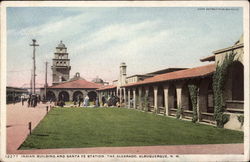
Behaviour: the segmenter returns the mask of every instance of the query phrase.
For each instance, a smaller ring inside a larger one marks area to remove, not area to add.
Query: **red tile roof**
[[[74,80],[61,83],[59,83],[59,84],[48,87],[49,88],[71,88],[69,89],[78,88],[94,89],[96,89],[102,86],[101,84],[98,84],[84,80],[85,79],[77,79],[79,80]]]
[[[215,55],[211,55],[213,56],[210,56],[200,59],[201,62],[210,61],[215,61]]]
[[[101,87],[98,89],[96,90],[104,90],[113,89],[117,87],[116,85],[108,85]]]
[[[128,87],[137,85],[153,83],[166,81],[182,79],[193,78],[197,77],[201,77],[206,76],[211,74],[215,71],[216,65],[214,64],[210,64],[208,65],[202,66],[188,69],[184,70],[177,71],[163,74],[157,75],[156,76],[145,79],[145,80],[134,83],[129,84],[124,86],[124,87]]]

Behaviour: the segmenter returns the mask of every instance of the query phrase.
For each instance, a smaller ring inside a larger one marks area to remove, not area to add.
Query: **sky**
[[[209,62],[202,63],[198,59],[212,55],[213,51],[233,45],[240,37],[243,33],[243,27],[242,8],[234,8],[231,10],[201,10],[195,7],[114,7],[110,8],[96,7],[31,7],[7,7],[7,85],[21,87],[30,83],[32,64],[32,47],[28,44],[32,44],[32,39],[36,39],[39,45],[36,50],[36,61],[37,67],[36,71],[38,84],[44,84],[45,72],[45,61],[49,61],[48,76],[48,81],[50,85],[52,81],[52,73],[51,66],[56,46],[62,41],[66,45],[69,55],[71,67],[70,76],[73,77],[76,72],[80,72],[81,77],[89,81],[98,76],[105,81],[111,82],[118,79],[120,62],[125,62],[127,66],[127,75],[142,74],[151,72],[162,69],[174,67],[186,67],[190,68],[206,64]]]

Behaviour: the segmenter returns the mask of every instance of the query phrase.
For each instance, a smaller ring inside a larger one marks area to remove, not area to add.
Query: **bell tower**
[[[120,83],[121,86],[126,84],[126,67],[127,67],[125,63],[123,61],[120,65],[120,75],[119,79]]]
[[[61,40],[60,43],[56,48],[56,52],[54,53],[54,57],[52,61],[53,61],[52,72],[52,81],[53,85],[57,84],[61,82],[69,80],[69,77],[71,68],[70,63],[70,59],[68,57],[67,49],[65,45],[65,44],[61,43],[63,42]]]

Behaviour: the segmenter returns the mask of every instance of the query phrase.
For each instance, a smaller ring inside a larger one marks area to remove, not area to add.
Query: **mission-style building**
[[[172,117],[176,117],[178,112],[178,107],[182,111],[180,115],[182,119],[188,120],[192,120],[194,113],[194,109],[191,100],[189,85],[194,85],[198,87],[197,104],[197,114],[199,123],[210,124],[215,125],[214,113],[215,113],[213,85],[213,78],[217,66],[221,65],[226,56],[232,53],[235,53],[235,61],[228,69],[224,92],[223,94],[225,114],[228,114],[229,118],[228,122],[224,126],[225,128],[239,130],[243,130],[243,123],[241,119],[244,115],[244,64],[243,60],[244,50],[243,34],[240,39],[235,43],[232,46],[214,51],[213,55],[199,60],[203,62],[213,62],[206,65],[190,68],[169,68],[144,74],[138,74],[130,76],[127,76],[126,72],[127,66],[125,62],[121,63],[119,69],[120,73],[116,81],[115,79],[112,85],[105,85],[102,79],[98,78],[98,77],[91,82],[86,80],[80,76],[80,73],[76,73],[74,77],[70,79],[70,72],[71,68],[66,46],[62,42],[56,47],[56,51],[54,54],[52,69],[53,77],[52,86],[47,87],[47,93],[45,93],[45,88],[41,88],[41,95],[46,95],[48,100],[59,100],[63,98],[66,101],[72,101],[80,96],[81,97],[89,96],[92,101],[98,96],[100,103],[103,96],[107,99],[111,96],[118,96],[120,100],[120,105],[123,107],[135,109],[142,111],[154,113]]]
[[[47,100],[57,101],[61,100],[68,101],[73,101],[79,98],[79,97],[83,98],[88,95],[91,101],[95,100],[97,96],[96,89],[100,88],[104,83],[102,79],[98,78],[98,77],[93,80],[96,82],[90,82],[81,77],[80,78],[80,73],[76,73],[73,78],[70,78],[70,72],[71,68],[70,63],[69,54],[67,51],[67,47],[63,43],[61,40],[60,42],[56,48],[52,62],[53,63],[51,67],[52,71],[52,86],[50,86],[46,87],[46,91],[45,93],[45,88],[41,88],[41,92],[40,94],[44,99],[46,95]]]

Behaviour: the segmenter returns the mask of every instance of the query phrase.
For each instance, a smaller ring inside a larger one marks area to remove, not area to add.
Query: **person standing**
[[[105,96],[103,94],[102,99],[102,106],[104,106],[106,102]]]
[[[96,107],[100,106],[99,105],[99,101],[98,97],[96,97],[95,104]]]
[[[24,96],[21,96],[22,107],[23,105],[24,107]]]
[[[31,105],[31,96],[29,96],[28,101],[28,107],[32,106]]]
[[[81,100],[81,96],[79,96],[78,99],[78,107],[80,107],[82,99]]]
[[[84,107],[87,107],[89,102],[89,97],[87,95],[84,100]]]

